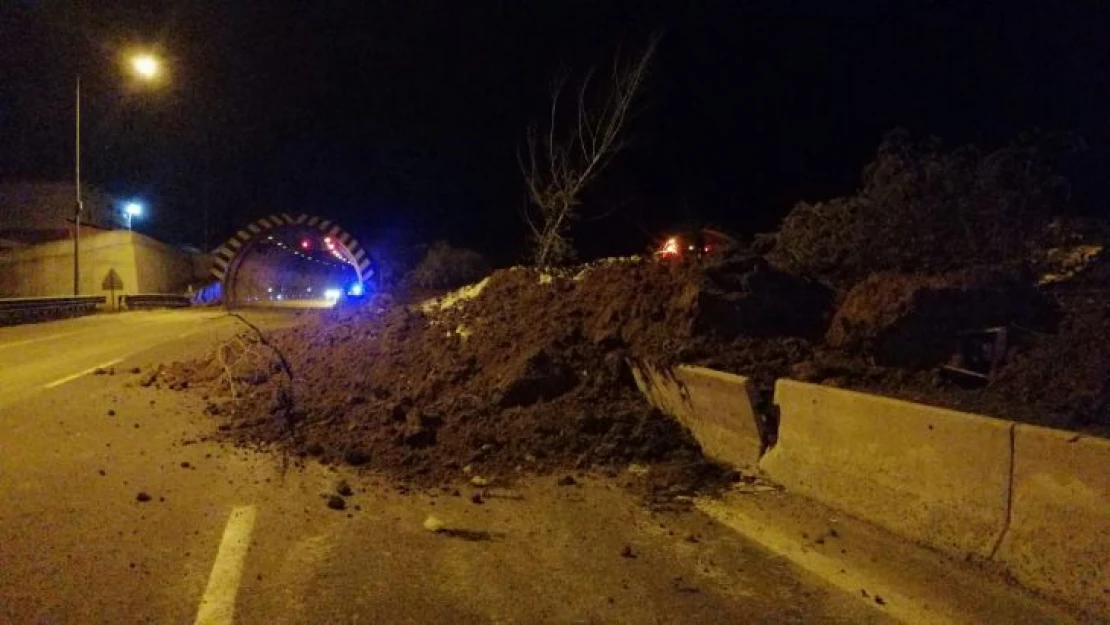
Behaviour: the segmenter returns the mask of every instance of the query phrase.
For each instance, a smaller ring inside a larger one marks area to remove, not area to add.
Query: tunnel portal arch
[[[275,230],[292,227],[312,229],[333,240],[338,244],[340,251],[354,270],[360,283],[365,284],[373,277],[374,273],[370,257],[353,236],[333,221],[317,216],[302,213],[295,217],[287,213],[278,213],[255,220],[237,232],[216,250],[214,263],[210,273],[219,282],[225,298],[229,296],[228,281],[229,277],[234,277],[239,258],[253,240]]]

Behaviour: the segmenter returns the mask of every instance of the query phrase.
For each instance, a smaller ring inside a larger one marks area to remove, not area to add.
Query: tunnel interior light
[[[342,290],[335,288],[327,288],[324,294],[326,299],[332,301],[338,300],[342,294]]]

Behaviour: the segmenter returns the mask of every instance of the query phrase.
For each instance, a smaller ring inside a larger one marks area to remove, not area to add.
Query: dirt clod
[[[333,494],[328,496],[326,504],[328,508],[335,510],[344,510],[347,506],[346,502],[343,498],[338,495]]]
[[[148,493],[144,491],[140,491],[136,496],[136,500],[139,502],[147,502],[151,501],[152,497]]]
[[[344,497],[348,497],[353,495],[353,490],[349,484],[346,480],[340,480],[336,487],[336,493]]]
[[[568,475],[563,477],[558,480],[557,485],[562,486],[573,486],[577,484],[577,480],[572,476]]]

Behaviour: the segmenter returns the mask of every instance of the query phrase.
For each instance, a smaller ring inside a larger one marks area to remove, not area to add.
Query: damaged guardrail
[[[105,304],[106,300],[105,296],[60,296],[58,297],[14,298],[0,299],[0,325],[10,325],[90,314],[95,312],[97,306]]]

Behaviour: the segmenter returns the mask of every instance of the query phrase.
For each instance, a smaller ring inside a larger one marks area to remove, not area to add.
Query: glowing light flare
[[[154,56],[150,54],[138,54],[130,58],[130,65],[133,72],[138,76],[146,80],[152,80],[158,77],[161,73],[161,62]]]
[[[677,237],[669,237],[663,244],[658,251],[657,254],[664,257],[674,257],[680,255],[680,245]]]
[[[342,290],[335,288],[327,288],[324,293],[325,299],[331,301],[335,301],[339,299],[342,295]]]

